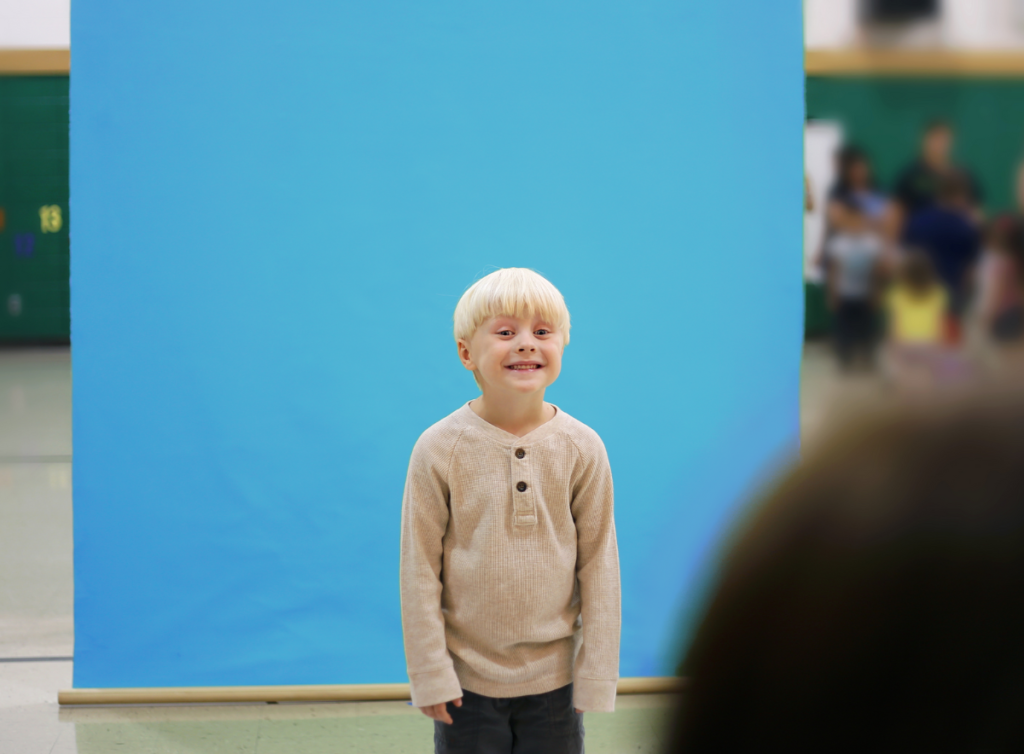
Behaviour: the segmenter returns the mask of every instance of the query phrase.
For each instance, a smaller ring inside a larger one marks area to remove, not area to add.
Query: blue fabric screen
[[[622,676],[670,675],[717,540],[739,502],[797,442],[802,303],[802,22],[798,0],[535,2],[264,0],[76,0],[72,7],[71,182],[76,688],[405,682],[398,590],[399,514],[408,454],[421,431],[477,394],[472,378],[458,363],[450,325],[455,302],[470,282],[500,266],[529,266],[550,278],[565,294],[574,322],[561,376],[546,397],[602,434],[613,466],[623,588]]]

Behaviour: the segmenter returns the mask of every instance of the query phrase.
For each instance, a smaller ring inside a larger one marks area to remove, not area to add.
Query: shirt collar
[[[502,429],[488,422],[475,413],[469,405],[471,401],[466,401],[459,410],[462,417],[466,422],[487,436],[504,445],[525,446],[539,441],[549,436],[560,428],[563,422],[564,413],[556,404],[550,404],[555,408],[556,412],[554,417],[522,437],[517,436]]]

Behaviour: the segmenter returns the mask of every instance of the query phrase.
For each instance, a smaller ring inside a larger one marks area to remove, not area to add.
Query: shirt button
[[[520,459],[524,458],[526,454],[524,449],[520,448],[515,451],[516,458]]]
[[[516,485],[517,490],[521,492],[525,491],[527,489],[527,485],[525,482],[521,481]]]

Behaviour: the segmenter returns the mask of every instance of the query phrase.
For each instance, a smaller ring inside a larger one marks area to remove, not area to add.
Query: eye
[[[536,331],[534,332],[539,333],[551,334],[550,333],[550,331],[546,329],[543,328]]]
[[[512,331],[507,329],[503,330],[498,332],[499,335],[503,335],[507,333],[510,334],[511,334]]]

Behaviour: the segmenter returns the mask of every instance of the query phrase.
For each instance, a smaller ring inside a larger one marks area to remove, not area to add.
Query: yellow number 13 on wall
[[[41,223],[41,230],[44,234],[49,232],[56,233],[62,228],[62,215],[60,205],[48,205],[40,207],[39,212]]]

